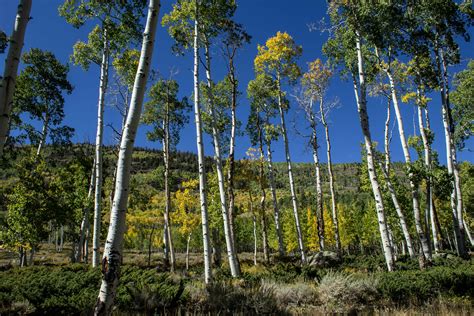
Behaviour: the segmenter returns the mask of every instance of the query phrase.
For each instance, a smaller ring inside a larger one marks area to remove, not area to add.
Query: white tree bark
[[[325,248],[324,223],[323,210],[323,195],[321,181],[321,175],[319,158],[318,153],[317,126],[316,122],[312,108],[312,99],[308,114],[311,128],[312,129],[311,142],[314,166],[315,166],[316,186],[316,205],[317,231],[319,243],[319,250],[324,252]],[[322,97],[320,101],[322,104]]]
[[[90,209],[88,204],[84,209],[80,228],[80,235],[78,243],[76,258],[76,262],[80,262],[85,258],[84,254],[85,242],[87,231],[89,225],[89,215]],[[87,203],[91,200],[93,189],[94,189],[96,172],[95,174],[95,161],[92,169],[87,198]]]
[[[353,77],[354,85],[354,89],[362,131],[364,136],[364,140],[366,151],[369,177],[371,184],[374,196],[381,238],[382,246],[388,270],[389,271],[393,271],[395,267],[393,252],[390,242],[382,196],[374,162],[373,147],[370,133],[366,97],[366,89],[364,67],[360,41],[360,34],[356,31],[356,45],[358,64],[359,88],[356,81]]]
[[[334,182],[334,176],[332,166],[331,150],[331,146],[329,130],[328,124],[326,120],[326,115],[323,107],[323,103],[321,99],[320,105],[321,121],[324,127],[325,131],[327,150],[327,165],[329,178],[329,182],[331,195],[331,200],[332,218],[333,220],[336,248],[339,254],[341,253],[341,244],[339,231],[338,214],[337,209],[336,196]]]
[[[413,258],[415,254],[413,246],[412,241],[406,221],[404,213],[399,203],[397,195],[395,189],[392,184],[390,177],[391,162],[390,153],[390,147],[389,126],[391,113],[390,108],[390,100],[387,105],[387,118],[385,126],[385,166],[380,162],[380,166],[383,173],[388,189],[390,193],[393,204],[396,211],[405,241],[409,256]]]
[[[211,62],[208,42],[205,46],[206,72],[208,95],[208,99],[209,112],[212,122],[212,133],[214,148],[216,168],[218,179],[218,183],[222,215],[223,219],[224,233],[226,244],[227,255],[232,277],[238,277],[240,273],[237,260],[234,249],[230,226],[224,182],[225,182],[222,165],[222,161],[219,132],[216,126],[216,114],[215,112],[212,94]]]
[[[279,214],[279,209],[274,177],[274,173],[272,157],[271,142],[269,139],[266,143],[267,149],[268,175],[270,184],[270,188],[272,197],[274,212],[275,229],[277,234],[278,242],[279,255],[284,257],[285,251],[281,226]]]
[[[199,30],[198,2],[196,1],[194,32],[194,111],[196,130],[196,136],[199,170],[199,184],[201,211],[203,242],[204,268],[204,279],[206,284],[210,283],[212,279],[211,262],[211,254],[208,217],[206,191],[206,178],[204,152],[204,149],[202,133],[202,128],[199,99],[199,40],[198,35],[199,37],[198,28]]]
[[[435,58],[438,70],[440,83],[440,90],[442,115],[446,148],[446,164],[448,168],[448,173],[453,177],[451,195],[451,208],[453,223],[456,250],[459,256],[465,256],[467,253],[465,245],[464,227],[462,217],[462,208],[460,213],[459,210],[459,206],[462,205],[462,199],[459,180],[459,173],[457,172],[456,157],[456,147],[455,149],[452,133],[452,124],[451,111],[449,107],[449,97],[447,71],[443,55],[440,49],[435,48]]]
[[[169,164],[170,158],[170,130],[169,105],[167,102],[166,107],[166,116],[164,122],[164,138],[162,142],[163,146],[163,154],[165,169],[164,173],[165,187],[165,196],[166,200],[165,209],[164,219],[166,230],[166,239],[167,243],[166,247],[169,252],[169,257],[170,269],[173,273],[175,269],[175,256],[171,228],[170,210],[171,208],[171,195],[169,187],[169,182],[170,168]]]
[[[104,26],[103,35],[103,46],[101,66],[98,104],[97,125],[95,149],[95,170],[96,174],[95,179],[94,208],[94,219],[93,242],[92,267],[97,267],[100,262],[100,234],[101,226],[102,204],[102,181],[103,183],[102,174],[102,162],[103,124],[104,126],[103,120],[105,99],[108,83],[109,61],[109,44],[107,34],[107,30]]]
[[[405,160],[408,170],[408,174],[412,198],[414,217],[416,230],[420,241],[422,254],[427,260],[431,261],[431,250],[428,241],[428,239],[423,228],[421,221],[420,207],[418,187],[414,180],[414,176],[411,165],[411,158],[407,141],[405,135],[402,116],[400,110],[397,93],[394,80],[391,71],[388,69],[384,69],[389,80],[392,99],[395,111],[399,133],[401,143]]]
[[[46,142],[48,132],[49,124],[49,115],[47,114],[46,113],[45,118],[43,124],[40,141],[39,142],[37,149],[36,156],[39,157],[44,146]]]
[[[279,75],[277,79],[278,99],[278,104],[281,123],[282,133],[283,138],[284,142],[285,153],[285,157],[287,165],[287,172],[289,179],[289,183],[291,195],[294,216],[297,234],[298,245],[298,249],[300,253],[302,263],[306,262],[305,248],[304,247],[302,231],[299,218],[295,186],[293,178],[291,158],[290,154],[289,145],[286,126],[285,121],[285,117],[282,100],[282,95],[280,79]]]
[[[22,49],[24,44],[24,40],[27,24],[30,18],[30,13],[32,5],[32,0],[20,0],[15,20],[13,31],[10,40],[8,54],[5,62],[5,66],[3,76],[0,81],[0,157],[2,157],[5,144],[8,137],[10,126],[10,117],[13,101],[13,96],[15,89],[16,80]]]
[[[426,209],[425,207],[426,225],[431,227],[433,243],[434,248],[435,252],[440,252],[440,245],[438,237],[438,233],[437,228],[435,224],[433,202],[433,192],[431,174],[426,179]],[[423,111],[420,105],[419,105],[417,110],[418,114],[418,121],[420,132],[422,138],[424,150],[424,163],[426,168],[428,172],[431,172],[431,148],[428,137],[427,132],[430,129],[426,127],[423,121]],[[427,121],[427,126],[429,124]]]
[[[105,245],[104,255],[102,261],[102,272],[103,276],[100,290],[97,302],[94,311],[95,315],[110,315],[112,312],[112,308],[119,280],[122,257],[123,239],[125,231],[125,220],[128,201],[131,163],[135,138],[140,118],[146,86],[152,59],[160,4],[160,0],[150,0],[145,29],[143,35],[143,40],[139,63],[134,83],[130,105],[125,127],[123,131],[117,167],[117,176],[115,186],[114,202],[113,202],[108,233]]]

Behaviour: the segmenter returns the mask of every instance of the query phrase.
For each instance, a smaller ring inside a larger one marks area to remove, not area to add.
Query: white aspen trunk
[[[385,126],[385,166],[380,162],[380,167],[383,173],[388,189],[390,193],[393,204],[397,214],[404,238],[407,249],[410,257],[413,258],[415,255],[411,237],[409,233],[408,226],[406,222],[405,216],[402,210],[397,197],[396,192],[394,188],[390,179],[390,169],[391,163],[389,145],[389,134],[390,110],[390,100],[387,105],[387,118]]]
[[[265,160],[263,148],[263,133],[259,115],[257,117],[257,121],[256,123],[258,131],[258,137],[260,158],[259,165],[259,178],[261,194],[260,207],[261,218],[262,240],[263,252],[264,256],[264,260],[267,264],[269,261],[269,250],[267,237],[266,216],[266,195],[264,179],[265,175],[264,170],[264,162]]]
[[[10,45],[5,63],[4,71],[0,81],[0,157],[2,157],[5,144],[7,140],[10,127],[10,117],[13,101],[13,96],[15,89],[16,80],[22,49],[24,44],[24,40],[27,24],[30,18],[30,13],[32,5],[32,0],[20,0],[15,20],[13,31],[10,38],[9,45]]]
[[[129,110],[125,127],[123,131],[117,167],[117,179],[116,177],[114,200],[111,212],[109,229],[105,245],[104,254],[101,267],[103,276],[100,290],[94,313],[96,315],[110,315],[112,312],[112,308],[120,276],[120,265],[122,261],[122,257],[123,239],[126,227],[125,220],[128,201],[131,163],[134,144],[136,134],[139,123],[147,81],[151,64],[155,39],[160,4],[160,0],[150,0],[146,25],[143,35],[143,40],[139,63],[136,74],[134,84]]]
[[[103,124],[105,96],[108,84],[109,52],[109,44],[107,34],[107,30],[104,26],[103,35],[103,48],[101,66],[98,106],[97,123],[97,127],[95,149],[95,170],[96,174],[95,179],[94,208],[94,219],[93,242],[92,266],[95,267],[99,266],[100,260],[100,236],[101,226],[102,204],[102,160]]]
[[[80,237],[78,242],[76,258],[76,262],[81,262],[83,259],[83,252],[86,236],[86,232],[88,228],[89,224],[89,214],[90,210],[88,206],[84,208],[81,222],[80,231]],[[96,172],[95,174],[95,162],[91,173],[91,175],[87,198],[87,202],[91,201],[92,193],[94,188]]]
[[[452,119],[450,114],[448,86],[446,68],[443,55],[437,47],[435,49],[435,57],[440,83],[440,92],[442,107],[442,117],[445,136],[445,140],[447,161],[447,167],[449,175],[453,176],[451,196],[451,204],[453,224],[456,249],[459,256],[465,256],[466,254],[464,235],[464,227],[462,221],[462,212],[460,218],[458,212],[457,180],[459,179],[459,174],[456,178],[455,170],[456,168],[454,153],[455,155],[455,150],[452,135]],[[440,57],[442,59],[443,69],[441,67]]]
[[[388,69],[384,69],[390,83],[391,94],[396,116],[399,134],[405,160],[408,170],[408,174],[410,185],[410,189],[412,197],[413,209],[415,222],[415,226],[421,246],[421,255],[430,262],[432,260],[431,251],[428,240],[423,228],[421,221],[421,217],[418,187],[414,180],[414,176],[411,165],[411,158],[407,141],[405,136],[402,116],[400,110],[397,93],[394,80],[390,70]]]
[[[237,260],[233,246],[233,243],[231,235],[228,211],[227,206],[226,194],[224,184],[225,183],[222,165],[222,160],[220,146],[220,141],[219,132],[216,126],[216,114],[214,108],[212,93],[211,63],[208,43],[206,43],[205,48],[206,70],[207,85],[208,91],[209,115],[211,116],[212,124],[212,134],[214,147],[216,168],[218,179],[218,183],[222,215],[223,219],[224,233],[226,243],[227,255],[232,277],[238,277],[240,273]]]
[[[191,237],[191,233],[190,233],[187,238],[186,247],[186,259],[185,257],[186,271],[190,270],[189,269],[189,259],[190,245]]]
[[[467,224],[465,220],[464,219],[463,217],[463,222],[466,233],[467,236],[471,246],[472,248],[474,245],[474,240],[472,235],[471,234],[468,223]]]
[[[360,41],[360,35],[356,30],[356,46],[358,62],[358,73],[360,86],[358,89],[356,81],[354,77],[354,89],[362,131],[364,136],[364,140],[367,156],[367,161],[369,177],[374,195],[378,220],[381,237],[382,247],[387,265],[388,271],[394,271],[395,266],[392,248],[390,244],[389,236],[382,196],[374,162],[372,139],[370,133],[366,99],[366,91],[364,67]],[[360,88],[360,97],[358,92]]]
[[[234,213],[235,205],[234,183],[235,163],[235,146],[236,132],[237,120],[236,116],[237,96],[237,82],[235,76],[235,71],[234,67],[233,58],[230,58],[229,64],[230,74],[230,81],[232,85],[231,118],[230,145],[229,143],[228,170],[227,180],[228,186],[228,192],[229,208],[228,210],[231,238],[234,250],[237,257],[237,250],[235,240],[234,223],[235,211]]]
[[[199,26],[198,5],[198,1],[196,1],[194,28],[194,111],[196,130],[196,137],[198,157],[200,203],[202,223],[203,244],[204,266],[204,279],[206,284],[210,283],[212,279],[211,262],[211,254],[208,217],[206,190],[206,178],[204,152],[204,148],[202,134],[202,128],[199,99],[199,41],[198,37],[199,35],[198,30]]]
[[[149,236],[148,245],[148,267],[152,266],[151,265],[151,261],[152,247],[153,235],[155,228],[155,226],[152,226],[152,229]]]
[[[460,235],[459,246],[459,255],[463,257],[467,257],[468,253],[465,244],[465,233],[463,217],[463,203],[461,185],[461,181],[457,161],[457,157],[456,146],[454,143],[453,135],[454,131],[454,125],[451,113],[450,101],[449,96],[449,85],[447,65],[443,50],[440,50],[440,54],[443,68],[442,76],[443,74],[443,79],[445,95],[445,100],[444,104],[446,109],[449,129],[447,130],[449,135],[449,143],[452,165],[452,169],[454,177],[454,188],[456,199],[456,212]]]
[[[280,117],[285,150],[285,155],[287,166],[287,171],[289,179],[289,183],[291,195],[294,216],[297,234],[298,245],[298,249],[300,253],[302,263],[306,263],[306,258],[303,240],[302,230],[301,228],[298,211],[296,193],[295,186],[293,178],[291,158],[290,154],[289,145],[286,126],[285,121],[284,111],[282,101],[282,95],[281,88],[280,77],[278,74],[277,79],[278,99],[278,104]]]
[[[314,115],[312,111],[312,99],[310,109],[309,118],[312,131],[311,140],[312,151],[314,164],[315,168],[316,184],[316,205],[317,231],[319,243],[319,250],[324,252],[325,248],[324,225],[323,212],[323,195],[321,183],[321,178],[320,165],[318,153],[318,146],[316,125],[316,121]]]
[[[64,243],[64,227],[62,224],[60,227],[60,242],[59,251],[61,252],[63,251]]]
[[[170,268],[171,272],[174,272],[175,268],[175,256],[172,237],[171,226],[170,212],[171,206],[171,195],[169,187],[170,167],[169,168],[170,160],[170,130],[169,105],[167,101],[166,106],[166,116],[164,122],[164,129],[165,133],[163,142],[163,150],[165,170],[164,172],[165,184],[165,193],[166,201],[164,219],[166,227],[166,239],[168,243],[167,248],[169,252]]]
[[[336,195],[334,181],[334,176],[332,167],[331,148],[329,129],[326,119],[323,107],[323,102],[320,102],[321,121],[324,127],[325,131],[327,150],[327,165],[329,178],[329,182],[331,195],[331,201],[332,217],[335,231],[334,231],[336,247],[338,253],[341,254],[341,244],[339,230],[338,215],[336,199]]]
[[[437,224],[437,216],[434,204],[434,196],[432,184],[432,181],[430,181],[428,201],[429,205],[430,218],[430,222],[433,239],[434,247],[435,251],[438,252],[441,250],[441,242],[440,238],[441,236],[441,232]],[[426,130],[431,132],[429,115],[428,111],[428,107],[425,107],[424,111],[425,115],[426,125]],[[429,153],[429,164],[430,170],[432,169],[431,162],[431,144],[428,143],[427,150],[428,155]]]
[[[427,230],[430,226],[432,231],[433,244],[435,252],[439,252],[439,242],[436,229],[436,225],[434,225],[434,219],[432,218],[433,208],[432,191],[431,178],[430,174],[426,177],[426,203],[425,214]],[[419,129],[423,144],[424,152],[424,162],[426,169],[429,173],[431,172],[431,151],[426,128],[425,128],[423,120],[423,112],[420,103],[417,108]],[[417,94],[420,98],[420,92],[418,89]]]
[[[280,222],[279,211],[278,201],[276,191],[274,176],[271,145],[271,140],[266,141],[267,149],[267,155],[268,169],[268,173],[273,204],[274,212],[275,229],[277,234],[278,242],[279,255],[284,257],[285,251],[281,226]]]
[[[44,146],[46,142],[49,125],[49,116],[50,115],[46,114],[42,129],[40,142],[39,143],[37,149],[36,156],[39,157]]]

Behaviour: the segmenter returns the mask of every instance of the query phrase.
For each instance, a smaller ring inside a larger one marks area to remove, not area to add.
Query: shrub
[[[329,309],[346,308],[358,308],[371,303],[377,298],[377,279],[369,276],[356,276],[352,274],[346,274],[338,272],[328,272],[321,280],[318,287],[318,292],[319,298],[322,304]]]

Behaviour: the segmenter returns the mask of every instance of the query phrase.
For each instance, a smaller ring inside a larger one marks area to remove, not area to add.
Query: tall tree
[[[200,16],[201,12],[200,8],[201,0],[182,0],[173,5],[173,10],[164,16],[161,24],[168,27],[168,31],[170,35],[175,41],[173,48],[174,51],[182,54],[185,49],[193,47],[193,60],[194,66],[193,71],[194,83],[194,114],[196,130],[196,138],[198,157],[199,183],[202,233],[203,237],[204,273],[205,284],[210,283],[212,279],[211,262],[211,257],[208,208],[207,202],[206,191],[207,190],[204,151],[204,146],[202,132],[201,107],[200,103],[199,72],[200,56],[199,52],[200,46],[200,33],[201,23]]]
[[[66,0],[59,8],[59,14],[65,18],[67,22],[77,28],[81,27],[90,20],[99,22],[88,35],[88,42],[79,41],[75,43],[73,55],[71,57],[75,64],[81,66],[87,71],[91,63],[99,65],[100,71],[97,120],[95,162],[95,170],[94,217],[93,248],[92,266],[98,266],[100,259],[100,233],[102,206],[102,190],[103,178],[102,162],[103,122],[105,98],[108,87],[109,75],[110,57],[124,49],[131,43],[138,42],[141,24],[139,23],[145,3],[144,1],[138,1],[126,2],[122,1],[110,3],[106,2],[82,0]]]
[[[160,0],[149,0],[148,14],[143,35],[143,39],[139,65],[137,71],[125,127],[122,136],[119,157],[117,163],[117,177],[115,185],[115,189],[114,200],[111,212],[109,228],[102,263],[102,274],[103,276],[100,290],[94,313],[97,315],[107,315],[111,314],[120,274],[120,265],[122,261],[122,256],[123,240],[125,229],[125,217],[127,208],[129,189],[131,163],[134,144],[136,134],[139,123],[145,91],[152,59],[154,45],[160,4]]]
[[[187,112],[189,108],[187,97],[179,100],[177,96],[179,89],[178,83],[174,80],[160,80],[151,87],[149,94],[149,100],[145,105],[145,110],[143,114],[142,121],[146,124],[152,125],[153,129],[147,133],[147,139],[154,141],[159,140],[162,144],[164,164],[165,211],[164,216],[164,220],[166,232],[165,245],[166,249],[169,249],[169,257],[164,258],[170,262],[171,271],[175,270],[175,258],[171,228],[170,212],[171,210],[171,196],[169,179],[171,170],[170,168],[171,152],[179,141],[179,133],[184,124],[188,122]]]
[[[335,27],[335,31],[326,44],[324,49],[326,54],[337,64],[342,64],[352,80],[354,88],[354,92],[362,131],[364,138],[364,144],[367,157],[367,166],[371,185],[374,197],[383,251],[385,258],[388,270],[393,272],[395,265],[393,251],[390,241],[388,228],[382,194],[374,159],[374,149],[371,135],[369,127],[369,119],[367,111],[367,81],[370,77],[371,73],[371,63],[365,64],[367,62],[366,47],[362,44],[363,39],[359,29],[362,23],[358,19],[358,10],[361,7],[340,1],[330,4],[330,14],[332,22]]]
[[[288,102],[284,102],[284,92],[282,88],[282,83],[286,78],[290,84],[294,83],[299,76],[301,72],[296,62],[298,58],[302,53],[302,48],[295,43],[293,39],[289,34],[278,32],[275,36],[267,40],[264,46],[258,46],[258,53],[254,61],[255,69],[257,73],[265,73],[271,76],[276,80],[278,96],[278,107],[280,116],[282,133],[284,144],[286,161],[294,215],[298,241],[298,249],[303,263],[306,259],[302,231],[299,218],[295,184],[293,178],[292,165],[288,137],[285,120],[285,113],[289,107]]]
[[[236,249],[234,228],[235,208],[234,178],[235,170],[235,148],[237,129],[237,117],[236,113],[238,102],[239,91],[238,90],[238,80],[236,76],[235,61],[238,50],[240,49],[246,44],[250,43],[251,36],[247,34],[241,25],[230,20],[226,20],[225,23],[222,45],[222,49],[223,55],[227,63],[228,71],[227,77],[231,87],[231,126],[229,148],[229,153],[227,161],[228,166],[227,181],[228,197],[229,203],[228,207],[229,221],[231,237],[234,249]]]
[[[16,16],[13,30],[9,40],[10,44],[3,75],[0,82],[0,158],[3,155],[4,147],[9,135],[10,117],[12,109],[13,97],[15,90],[15,86],[19,63],[23,47],[27,24],[30,19],[30,13],[32,5],[32,0],[20,0]],[[3,43],[2,48],[7,40],[2,40]]]
[[[52,139],[53,143],[58,144],[68,142],[73,133],[73,129],[67,126],[62,126],[62,122],[64,118],[64,98],[63,94],[69,94],[74,90],[67,77],[69,69],[68,66],[61,64],[56,58],[53,53],[40,50],[41,49],[34,49],[24,54],[22,58],[23,62],[26,66],[17,79],[14,97],[14,111],[18,116],[16,122],[18,126],[11,126],[26,131],[28,137],[31,143],[37,146],[36,156],[39,156],[48,138]],[[41,131],[36,131],[32,121],[39,121],[42,126]],[[30,121],[25,121],[20,118],[25,114],[29,114]]]

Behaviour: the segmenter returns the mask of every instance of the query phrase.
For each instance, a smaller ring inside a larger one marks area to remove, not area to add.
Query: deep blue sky
[[[327,35],[308,31],[308,24],[319,20],[325,16],[326,6],[325,1],[301,0],[294,4],[281,0],[240,0],[236,16],[236,21],[243,24],[252,38],[252,42],[241,51],[237,59],[237,70],[242,94],[238,111],[239,118],[245,127],[249,106],[245,91],[248,81],[254,77],[253,60],[257,52],[257,44],[264,44],[267,38],[275,35],[277,31],[287,31],[303,49],[303,55],[299,65],[306,71],[307,62],[322,57],[321,49]],[[78,40],[86,40],[90,28],[75,29],[66,23],[56,12],[61,0],[35,0],[33,6],[25,40],[24,52],[33,47],[51,51],[63,62],[68,62],[74,43]],[[349,162],[360,161],[360,145],[362,137],[353,91],[350,84],[343,82],[336,77],[332,82],[329,92],[330,99],[336,96],[340,99],[340,107],[332,112],[329,119],[334,162]],[[72,94],[66,97],[65,111],[66,115],[65,123],[76,129],[75,142],[95,141],[99,71],[98,67],[92,65],[88,72],[71,65],[69,79],[75,88]],[[192,92],[192,57],[189,53],[183,57],[174,56],[171,52],[172,41],[165,29],[159,24],[153,59],[153,68],[166,76],[172,68],[180,71],[175,78],[179,83],[182,95],[190,96]],[[290,98],[293,109],[289,112],[287,120],[290,128],[291,152],[294,161],[303,162],[312,161],[310,150],[306,146],[306,141],[293,130],[294,125],[303,126],[304,118],[298,112],[294,100]],[[373,139],[378,141],[382,150],[386,102],[376,98],[369,98],[370,125]],[[432,127],[435,133],[434,147],[440,154],[441,163],[445,164],[444,141],[441,118],[439,96],[435,94],[430,104]],[[14,21],[18,0],[0,0],[0,28],[10,34]],[[192,117],[190,123],[183,129],[178,150],[196,152],[194,123]],[[218,49],[214,47],[214,80],[221,80],[227,70],[221,60]],[[402,104],[406,133],[412,136],[414,107],[410,105]],[[474,47],[472,43],[461,43],[463,63],[458,67],[452,68],[452,73],[465,67],[468,59],[473,57]],[[137,146],[160,148],[160,144],[147,141],[145,135],[147,127],[140,126],[136,142]],[[403,160],[398,134],[395,128],[391,147],[393,160]],[[240,159],[251,145],[247,136],[241,136],[237,143],[237,155]],[[106,107],[105,122],[119,126],[118,114],[112,107]],[[285,160],[281,142],[274,145],[274,159],[280,161]],[[106,127],[104,141],[107,145],[114,143],[113,132]],[[459,159],[474,162],[474,155],[466,150],[459,154]],[[321,128],[320,135],[322,161],[326,162],[324,135]],[[172,1],[163,1],[160,16],[170,11]],[[205,148],[206,154],[211,155],[213,150],[208,136]],[[472,148],[474,143],[471,139],[466,147]],[[2,74],[5,63],[1,62],[0,69]]]

